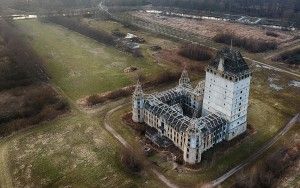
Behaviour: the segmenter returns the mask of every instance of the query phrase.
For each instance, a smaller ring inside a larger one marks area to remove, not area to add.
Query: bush
[[[129,87],[131,88],[123,88],[113,91],[106,93],[108,94],[102,95],[92,95],[87,98],[87,105],[90,106],[91,106],[102,103],[108,100],[113,100],[117,99],[121,97],[125,97],[131,95],[133,91],[133,87]]]
[[[281,53],[277,56],[271,59],[274,61],[280,61],[285,62],[289,64],[291,64],[300,65],[300,47],[296,48],[292,50],[289,50]]]
[[[143,166],[141,162],[134,156],[132,152],[127,149],[123,149],[122,153],[121,154],[121,161],[124,166],[131,172],[133,173],[137,173],[141,172],[141,171],[143,168]]]
[[[121,32],[118,30],[114,30],[113,32],[112,30],[112,35],[120,38],[124,38],[126,35],[126,34]]]
[[[132,95],[133,92],[135,87],[133,86],[129,87],[122,88],[114,91],[112,91],[107,93],[103,95],[97,95],[97,94],[89,96],[86,100],[88,106],[93,106],[104,102],[108,100],[115,100],[122,97],[126,97]],[[181,74],[180,72],[171,72],[167,71],[167,72],[161,74],[155,78],[155,79],[144,84],[143,85],[144,88],[153,87],[151,86],[156,86],[163,83],[169,83],[179,79]],[[141,75],[138,77],[143,79],[145,78]]]
[[[168,83],[178,80],[180,78],[181,72],[174,72],[166,71],[166,72],[159,75],[153,80],[148,82],[144,84],[144,87],[150,87],[160,85],[158,84]]]
[[[112,35],[103,31],[100,31],[96,29],[92,28],[87,25],[80,23],[80,21],[76,19],[63,17],[46,17],[48,18],[44,18],[43,21],[49,21],[63,26],[69,29],[74,31],[91,38],[99,42],[103,43],[107,45],[115,46],[116,44],[116,38]]]
[[[270,50],[274,50],[278,47],[276,42],[272,41],[273,42],[269,42],[257,39],[249,38],[241,38],[232,33],[219,33],[213,38],[215,42],[222,43],[229,45],[230,45],[232,41],[232,45],[242,48],[243,48],[250,52],[255,53],[260,53],[265,52]]]
[[[279,34],[271,31],[267,31],[266,34],[268,36],[275,37],[279,37]]]
[[[187,44],[183,46],[182,46],[179,52],[177,53],[182,56],[193,60],[202,61],[210,60],[212,57],[212,52],[209,48],[202,46],[194,44]]]
[[[26,41],[23,36],[13,24],[0,19],[0,34],[3,39],[2,43],[3,47],[0,51],[0,67],[1,65],[0,74],[0,90],[6,89],[10,89],[19,86],[23,86],[32,84],[32,83],[41,81],[43,82],[48,81],[48,77],[44,67],[44,62]]]
[[[0,108],[0,136],[8,135],[9,134],[20,129],[36,124],[40,123],[42,121],[49,120],[53,119],[59,115],[69,110],[69,105],[67,101],[59,96],[50,86],[46,85],[34,85],[30,86],[27,86],[26,89],[22,88],[16,88],[6,92],[10,95],[9,100],[5,100],[7,106]]]
[[[233,188],[246,187],[252,188],[257,187],[274,187],[275,184],[276,186],[277,181],[281,179],[284,174],[289,167],[295,165],[297,160],[299,159],[300,153],[299,155],[299,150],[296,146],[292,147],[287,147],[285,146],[269,156],[263,164],[259,166],[257,170],[248,177],[242,177],[238,176],[238,179]]]

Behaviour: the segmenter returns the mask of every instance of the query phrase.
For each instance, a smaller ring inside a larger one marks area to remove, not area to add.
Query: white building
[[[217,57],[215,59],[208,67],[206,73],[205,90],[204,94],[203,107],[202,115],[204,116],[210,113],[220,114],[223,118],[227,120],[229,124],[226,139],[230,140],[245,131],[247,126],[247,116],[248,102],[250,87],[251,74],[248,66],[239,52],[226,48],[217,53]]]
[[[132,118],[134,122],[145,123],[151,128],[146,134],[152,141],[161,146],[166,146],[166,140],[170,140],[172,143],[183,151],[183,158],[185,162],[192,164],[200,162],[202,153],[223,140],[230,140],[242,133],[246,131],[247,123],[247,111],[251,74],[247,65],[239,52],[226,48],[217,53],[216,57],[206,69],[206,81],[200,81],[196,88],[192,88],[188,74],[186,70],[184,70],[180,79],[178,86],[169,90],[149,95],[145,95],[142,90],[140,83],[137,84],[133,97],[133,114]]]

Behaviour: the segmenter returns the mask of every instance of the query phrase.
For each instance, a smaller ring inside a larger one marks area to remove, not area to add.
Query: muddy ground
[[[242,37],[252,38],[267,41],[275,41],[282,46],[290,45],[295,42],[299,42],[300,39],[294,40],[294,34],[288,32],[276,30],[276,33],[280,36],[276,37],[268,36],[266,34],[266,30],[258,27],[236,23],[222,21],[212,20],[200,20],[183,18],[164,16],[157,14],[153,14],[140,11],[138,12],[131,12],[131,14],[140,18],[150,21],[180,29],[195,33],[204,37],[213,38],[217,34],[223,32],[227,32],[234,33],[239,36]]]

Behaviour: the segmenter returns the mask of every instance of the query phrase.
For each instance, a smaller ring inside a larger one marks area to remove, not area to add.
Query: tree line
[[[206,47],[200,45],[194,44],[186,44],[182,46],[178,53],[180,55],[187,58],[198,61],[205,61],[209,60],[213,57],[213,53],[212,50]]]
[[[35,82],[43,82],[48,81],[48,76],[44,67],[43,61],[26,41],[26,40],[21,33],[13,24],[2,19],[0,19],[0,35],[2,39],[3,47],[0,53],[1,59],[2,57],[0,80],[0,90],[13,88],[17,86],[22,86],[31,84]]]
[[[233,33],[219,33],[212,39],[216,42],[225,44],[229,45],[233,44],[231,45],[238,47],[243,48],[248,51],[254,53],[259,53],[277,49],[278,47],[277,43],[274,41],[265,41],[257,39],[252,38],[240,37],[236,35]]]
[[[38,123],[42,121],[53,119],[57,116],[67,111],[69,108],[68,102],[61,97],[48,83],[49,78],[45,68],[43,59],[37,54],[28,41],[29,38],[23,34],[14,24],[1,19],[0,20],[0,95],[1,99],[0,104],[0,136],[4,136],[21,129]]]
[[[257,169],[248,175],[243,177],[243,174],[238,175],[236,183],[231,188],[266,188],[277,187],[279,182],[285,175],[289,168],[295,166],[299,160],[300,155],[299,151],[300,147],[299,143],[295,143],[294,145],[290,146],[284,146],[269,156],[257,167]]]
[[[92,28],[85,24],[80,23],[80,21],[79,20],[75,18],[61,17],[45,17],[47,18],[43,18],[42,21],[47,22],[51,22],[56,24],[61,25],[69,29],[74,31],[91,38],[101,43],[103,43],[107,45],[115,46],[117,44],[116,41],[116,37],[106,32],[102,31]]]

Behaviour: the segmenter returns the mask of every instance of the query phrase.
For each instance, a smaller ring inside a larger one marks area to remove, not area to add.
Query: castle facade
[[[247,112],[250,87],[251,73],[249,68],[245,61],[239,52],[228,48],[224,48],[218,52],[216,56],[207,67],[205,81],[200,81],[194,89],[192,86],[187,71],[183,70],[178,86],[168,90],[147,95],[143,91],[140,83],[138,82],[133,94],[132,111],[132,118],[134,122],[145,123],[157,133],[155,136],[169,140],[176,146],[183,151],[183,158],[186,163],[193,164],[201,162],[201,154],[215,145],[225,140],[228,141],[245,132],[247,127]]]

